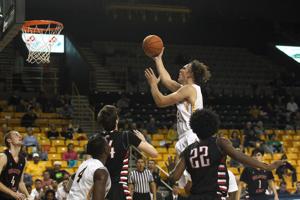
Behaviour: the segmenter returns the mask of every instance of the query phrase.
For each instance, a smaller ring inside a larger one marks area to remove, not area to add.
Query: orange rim
[[[56,21],[48,20],[32,20],[28,21],[25,21],[22,27],[22,31],[28,33],[39,33],[49,31],[60,31],[64,27],[62,23]],[[52,24],[57,26],[55,27],[44,27],[46,28],[40,27],[36,27],[39,25],[53,25]]]

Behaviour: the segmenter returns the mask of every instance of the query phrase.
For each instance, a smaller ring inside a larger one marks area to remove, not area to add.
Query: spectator
[[[59,133],[56,129],[55,125],[54,124],[50,124],[50,130],[49,130],[46,132],[47,136],[47,138],[52,139],[57,139],[55,138],[59,137]]]
[[[36,119],[37,119],[37,115],[35,114],[33,110],[35,109],[32,107],[30,107],[27,113],[24,114],[21,120],[21,126],[24,127],[33,127]]]
[[[53,181],[53,179],[51,179],[50,174],[50,172],[46,170],[46,171],[43,172],[43,178],[42,185],[43,189],[45,187],[52,187]]]
[[[287,103],[286,110],[290,113],[294,113],[298,111],[298,106],[296,102],[294,101],[294,97],[291,97],[289,102]]]
[[[255,120],[259,118],[261,114],[261,112],[260,108],[255,105],[251,106],[253,107],[250,107],[249,113],[251,117]]]
[[[233,131],[231,134],[231,138],[230,141],[231,141],[234,148],[240,148],[241,144],[241,142],[239,134],[237,131]]]
[[[57,188],[56,196],[57,200],[66,200],[69,192],[68,187],[67,189],[68,180],[64,180],[63,182],[58,185],[58,190]]]
[[[44,196],[43,200],[57,200],[55,196],[55,192],[56,193],[54,190],[50,189],[45,192],[45,198]]]
[[[285,182],[281,182],[280,185],[280,187],[278,191],[276,192],[280,195],[289,195],[290,194],[288,190],[287,191],[287,186]]]
[[[262,121],[258,121],[256,124],[256,125],[258,132],[260,132],[262,134],[266,133],[265,132],[265,130],[264,125]]]
[[[73,138],[73,131],[72,124],[69,124],[69,126],[64,126],[62,129],[61,134],[60,132],[61,137],[64,137],[66,141],[68,139],[72,140]]]
[[[33,128],[31,127],[29,127],[25,130],[27,130],[27,135],[24,139],[23,144],[26,148],[27,150],[29,146],[30,147],[34,147],[33,148],[32,152],[34,153],[38,151],[39,147],[39,144],[37,139],[33,134]]]
[[[25,172],[33,176],[41,176],[41,175],[46,168],[44,164],[40,162],[39,154],[37,153],[33,153],[33,162],[29,162],[27,165]]]
[[[151,117],[149,122],[146,127],[147,130],[149,134],[153,134],[157,133],[158,129],[156,123],[155,118]]]
[[[296,169],[287,161],[286,161],[284,166],[283,164],[282,166],[281,166],[276,169],[276,173],[278,176],[281,182],[286,182],[284,177],[285,175],[289,175],[289,170],[290,172],[291,177],[292,175],[292,180],[293,186],[297,181],[297,176]],[[283,156],[282,154],[281,160],[288,160],[287,159],[287,156],[285,154]]]
[[[42,146],[41,149],[40,154],[39,152],[40,158],[40,160],[45,161],[49,160],[48,159],[48,153],[46,148]]]
[[[122,94],[120,99],[118,100],[116,106],[117,104],[117,107],[121,110],[124,108],[128,108],[130,103],[130,101],[126,96],[125,94]]]
[[[266,142],[266,146],[267,145],[270,150],[271,148],[272,153],[281,153],[282,151],[282,143],[277,139],[276,138],[276,134],[272,133],[274,134],[270,134],[269,137],[270,139]]]
[[[25,186],[29,194],[31,194],[32,190],[32,184],[26,184],[25,182]]]
[[[176,128],[177,130],[176,126],[178,125],[174,124],[173,123],[173,127],[172,127],[168,130],[167,137],[168,140],[173,141],[177,140],[178,134],[177,136]]]
[[[73,113],[73,109],[71,105],[66,103],[65,105],[64,103],[63,109],[62,107],[61,113],[64,117],[68,118],[72,118]]]
[[[61,169],[61,162],[59,161],[55,161],[54,164],[54,166],[50,173],[50,177],[55,181],[58,183],[59,183],[64,180],[64,177],[67,172],[66,171]]]
[[[68,166],[70,167],[74,167],[76,163],[78,156],[76,152],[74,150],[74,146],[71,142],[69,145],[68,143],[67,150],[68,151],[63,154],[63,160],[67,161],[68,162]]]
[[[297,182],[296,185],[296,190],[294,194],[296,195],[300,195],[300,182]]]
[[[34,200],[40,200],[41,198],[43,193],[42,180],[38,179],[36,179],[35,182],[35,190],[34,188],[30,194],[31,198]]]
[[[252,127],[252,123],[247,121],[246,126],[244,130],[245,139],[244,140],[244,145],[242,146],[247,147],[256,147],[256,143],[261,141],[258,137],[254,131]]]
[[[33,176],[29,174],[25,172],[24,171],[24,176],[23,177],[25,185],[29,185],[32,186],[33,182],[32,177]],[[30,193],[28,190],[29,194],[30,194]]]

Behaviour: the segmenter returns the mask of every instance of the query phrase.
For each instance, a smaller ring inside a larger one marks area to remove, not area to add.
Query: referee
[[[151,191],[153,195],[153,200],[156,200],[156,186],[151,172],[147,169],[145,169],[145,164],[144,160],[141,158],[137,160],[136,165],[137,169],[131,172],[129,176],[129,188],[130,192],[133,197],[133,200],[151,200],[150,193],[150,188],[151,186]]]

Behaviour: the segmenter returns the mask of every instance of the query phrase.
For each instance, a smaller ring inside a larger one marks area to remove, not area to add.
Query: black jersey
[[[222,199],[226,198],[228,189],[228,174],[226,166],[226,156],[219,149],[216,143],[217,139],[216,137],[212,137],[205,140],[198,142],[196,142],[188,146],[181,155],[185,160],[187,171],[191,174],[192,183],[191,194],[197,196],[206,195],[210,195],[212,199]]]
[[[249,194],[250,198],[255,199],[255,196],[264,196],[266,191],[268,187],[268,181],[274,179],[273,175],[271,171],[269,171],[258,169],[247,167],[245,167],[240,177],[240,181],[242,181],[246,183],[247,185],[247,190]]]
[[[3,169],[0,176],[0,181],[7,187],[16,192],[18,189],[19,185],[25,165],[25,158],[20,152],[19,154],[19,158],[18,163],[16,163],[8,149],[4,151],[4,152],[7,158],[7,163]],[[0,192],[0,199],[9,198],[9,195],[5,194],[7,193]]]
[[[111,148],[111,152],[110,157],[106,162],[106,166],[110,174],[111,180],[111,181],[115,183],[120,181],[121,172],[124,164],[129,163],[125,161],[124,161],[128,152],[129,146],[132,145],[136,147],[141,143],[141,141],[133,132],[129,131],[125,131],[121,132],[117,131],[107,133],[107,132],[102,133],[108,141],[109,144]]]

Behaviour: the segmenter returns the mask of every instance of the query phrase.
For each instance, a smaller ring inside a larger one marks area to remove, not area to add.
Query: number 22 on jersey
[[[202,146],[195,148],[191,150],[190,155],[190,161],[192,168],[197,168],[210,166],[210,161],[208,155],[208,147],[206,146]]]

